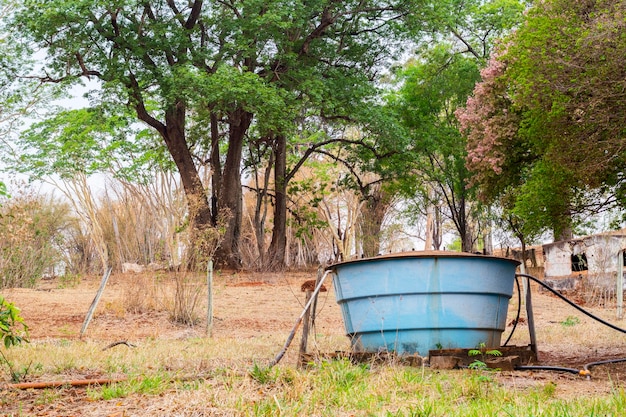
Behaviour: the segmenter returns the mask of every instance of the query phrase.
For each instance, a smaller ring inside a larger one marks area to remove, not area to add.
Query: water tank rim
[[[372,262],[384,260],[420,258],[464,258],[491,259],[511,262],[517,266],[522,263],[514,259],[490,255],[475,254],[471,253],[447,251],[408,251],[382,255],[373,257],[356,259],[334,263],[324,268],[327,270],[333,271],[338,267],[345,265],[351,264]]]

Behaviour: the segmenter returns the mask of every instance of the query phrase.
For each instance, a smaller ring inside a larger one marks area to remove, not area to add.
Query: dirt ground
[[[300,288],[303,281],[315,279],[316,271],[266,274],[256,273],[216,273],[214,284],[214,337],[226,336],[244,339],[281,335],[286,339],[302,309],[305,297]],[[581,314],[552,295],[538,292],[535,288],[533,298],[540,365],[581,369],[584,364],[604,360],[626,357],[626,336],[599,324]],[[116,341],[136,342],[145,339],[180,339],[205,336],[204,321],[193,327],[172,324],[167,311],[160,311],[143,306],[133,313],[125,311],[135,291],[148,291],[146,281],[138,274],[117,274],[110,278],[94,316],[84,336],[105,346]],[[18,306],[30,328],[30,341],[79,340],[81,327],[100,284],[100,276],[84,279],[77,285],[69,285],[57,279],[42,281],[36,289],[15,289],[3,292],[4,297]],[[547,371],[524,371],[502,372],[498,380],[514,388],[552,381],[560,386],[559,395],[570,398],[607,393],[626,384],[626,365],[619,363],[594,366],[591,380],[570,373]],[[339,351],[349,349],[339,308],[335,301],[332,285],[328,281],[329,291],[321,294],[316,332],[327,335],[337,335],[338,345],[331,348]],[[626,327],[626,320],[615,320],[615,309],[595,308],[593,313],[621,327]],[[519,346],[528,345],[528,325],[520,324],[511,343]],[[516,309],[516,297],[512,301],[508,322],[514,316]],[[0,384],[8,382],[5,373],[0,373]],[[297,350],[299,336],[293,343],[292,350]],[[276,353],[283,346],[276,344]],[[512,329],[509,325],[504,336]]]

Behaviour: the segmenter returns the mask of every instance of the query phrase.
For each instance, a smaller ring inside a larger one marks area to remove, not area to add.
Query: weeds
[[[14,304],[10,303],[0,296],[0,339],[5,349],[22,344],[24,342],[28,342],[28,328],[20,314],[20,311]],[[27,375],[30,364],[21,371],[18,371],[13,364],[7,357],[0,347],[0,360],[8,367],[12,382],[19,382],[23,376]]]
[[[480,359],[477,359],[470,363],[468,367],[475,370],[484,370],[488,369],[486,362],[487,358],[491,356],[491,357],[502,356],[502,354],[499,350],[495,349],[487,349],[485,343],[481,343],[476,349],[469,350],[468,355],[472,357],[476,357],[480,356]]]
[[[167,375],[160,373],[153,375],[144,375],[140,377],[133,378],[127,381],[114,383],[95,388],[87,388],[87,396],[92,400],[109,400],[119,398],[123,398],[133,394],[152,395],[158,395],[166,391],[172,385],[171,378]]]
[[[276,375],[275,368],[272,368],[264,366],[259,366],[256,362],[253,368],[249,373],[250,377],[257,382],[264,385],[276,381]]]
[[[564,321],[560,322],[561,325],[565,327],[571,327],[576,325],[580,323],[580,319],[578,317],[572,316],[568,316]]]
[[[81,280],[81,275],[74,273],[65,273],[59,277],[59,282],[58,289],[72,288],[76,288],[80,284]]]

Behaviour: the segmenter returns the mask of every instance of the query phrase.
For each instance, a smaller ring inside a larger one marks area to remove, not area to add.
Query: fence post
[[[86,317],[81,329],[80,336],[81,340],[86,331],[101,297],[109,278],[112,271],[112,267],[106,268],[106,270],[102,278],[100,286],[98,291],[89,309]]]
[[[616,289],[617,303],[617,318],[622,320],[623,316],[623,290],[624,280],[623,276],[624,260],[624,251],[623,249],[618,252],[617,275]]]
[[[213,319],[213,267],[213,263],[212,259],[209,259],[207,267],[207,317],[206,334],[208,337],[212,337]]]

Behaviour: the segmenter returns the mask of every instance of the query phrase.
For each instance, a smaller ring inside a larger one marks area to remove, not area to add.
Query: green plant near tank
[[[490,357],[498,357],[503,355],[499,350],[495,349],[487,349],[486,344],[482,341],[476,349],[472,349],[468,351],[468,356],[477,358],[467,366],[471,369],[480,370],[484,370],[489,369],[485,361]]]

